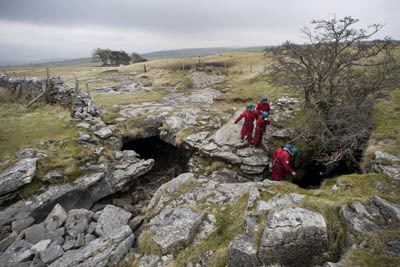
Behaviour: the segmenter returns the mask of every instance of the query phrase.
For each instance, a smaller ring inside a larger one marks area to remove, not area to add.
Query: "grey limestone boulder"
[[[342,218],[351,232],[362,233],[372,232],[376,231],[379,227],[373,222],[373,217],[363,204],[358,202],[354,202],[353,204],[347,205],[342,206],[339,213]]]
[[[19,201],[0,211],[0,226],[16,221],[22,222],[26,220],[31,220],[32,217],[38,217],[45,218],[54,206],[55,204],[59,203],[68,210],[74,207],[80,207],[87,208],[91,206],[93,202],[105,196],[115,192],[108,189],[105,193],[103,189],[100,193],[96,186],[108,188],[108,184],[101,182],[104,177],[104,173],[94,173],[81,176],[73,182],[68,184],[57,185],[49,186],[47,190],[39,195],[36,195],[24,200]],[[22,226],[28,227],[34,221],[30,221],[30,224],[19,223],[21,229]]]
[[[37,158],[24,158],[16,163],[16,164],[3,171],[0,175],[0,195],[1,195],[15,191],[22,186],[31,182],[36,173],[36,166]]]
[[[49,213],[44,222],[48,231],[53,231],[58,228],[62,226],[66,220],[68,216],[66,211],[65,210],[61,205],[57,203],[54,207],[52,211]]]
[[[277,263],[286,266],[311,266],[313,262],[313,257],[321,255],[326,250],[328,241],[327,238],[327,228],[325,220],[321,214],[306,209],[295,207],[297,208],[288,208],[270,213],[268,217],[268,221],[262,237],[258,255],[261,262],[268,265]]]
[[[379,208],[380,212],[386,221],[400,221],[400,205],[398,204],[392,203],[377,196],[373,197],[372,202],[374,204]]]
[[[209,134],[209,132],[205,131],[201,132],[200,132],[187,136],[184,140],[184,144],[185,144],[192,148],[198,148],[207,137]]]
[[[50,247],[40,252],[40,259],[41,259],[43,263],[48,264],[52,262],[63,255],[64,253],[64,251],[61,246],[57,245],[53,245],[55,246],[50,246]]]
[[[164,253],[172,252],[176,248],[182,246],[187,246],[192,240],[204,217],[204,213],[196,213],[187,208],[173,208],[164,210],[158,215],[150,220],[150,229],[154,234],[153,240],[158,244]]]
[[[111,129],[109,127],[105,127],[98,130],[99,131],[94,132],[94,136],[95,135],[100,138],[102,139],[106,139],[110,137],[113,133]]]
[[[47,240],[42,240],[31,247],[31,250],[37,253],[39,253],[47,249],[47,248],[51,242],[51,240],[49,239],[45,239]]]
[[[74,238],[78,237],[78,234],[82,234],[83,233],[88,229],[91,219],[93,216],[93,212],[90,211],[85,209],[73,209],[68,212],[68,216],[65,223],[66,233],[67,231],[68,235]]]
[[[114,230],[107,236],[103,236],[92,241],[82,248],[65,252],[62,257],[59,258],[48,266],[52,267],[63,267],[67,266],[86,267],[102,267],[109,266],[121,260],[126,255],[133,244],[135,237],[129,226],[124,226]]]
[[[232,146],[236,147],[238,146],[242,146],[243,143],[240,138],[241,124],[243,123],[234,124],[234,120],[238,117],[243,110],[241,109],[240,109],[231,117],[229,121],[225,124],[214,134],[212,138],[218,146]]]
[[[183,173],[176,177],[170,181],[160,186],[155,193],[149,203],[147,209],[149,211],[153,209],[156,212],[160,212],[163,207],[171,200],[171,195],[174,195],[183,185],[189,181],[189,180],[194,178],[194,174],[192,173]]]
[[[2,238],[2,240],[0,242],[0,253],[1,253],[7,249],[13,242],[15,242],[18,236],[16,232],[14,231],[7,236],[8,237]]]
[[[106,235],[114,230],[119,228],[124,225],[127,225],[128,221],[131,217],[131,213],[127,212],[124,210],[115,206],[111,205],[107,205],[101,212],[98,221],[95,231],[97,235],[103,236],[101,235]]]
[[[57,202],[66,209],[81,208],[88,208],[92,206],[94,202],[111,194],[118,192],[128,183],[134,179],[150,171],[154,164],[154,160],[142,160],[130,165],[121,173],[110,175],[108,172],[106,163],[103,171],[84,175],[76,179],[74,182],[60,185],[50,185],[45,192],[17,202],[0,211],[0,227],[13,222],[18,222],[20,231],[33,223],[32,219],[41,219],[45,218]],[[29,225],[22,222],[29,220]]]
[[[131,164],[124,169],[118,169],[114,171],[111,177],[112,182],[114,186],[117,190],[120,190],[128,183],[133,179],[138,177],[146,173],[151,170],[154,165],[154,161],[153,159],[150,159],[146,160],[142,160],[138,162]]]
[[[63,237],[65,233],[65,228],[63,227],[53,230],[54,229],[48,230],[47,231],[46,227],[45,223],[39,223],[41,224],[36,224],[31,226],[23,231],[24,237],[25,235],[25,240],[33,244],[35,244],[42,240],[49,239],[52,241],[54,241],[60,237]]]
[[[30,261],[34,256],[34,252],[29,248],[33,245],[28,242],[24,240],[18,240],[12,244],[4,253],[0,254],[0,266],[18,266],[24,263],[25,262]]]
[[[228,254],[228,262],[227,267],[251,267],[258,266],[259,264],[257,256],[257,249],[255,245],[249,238],[247,235],[237,235],[229,245]]]

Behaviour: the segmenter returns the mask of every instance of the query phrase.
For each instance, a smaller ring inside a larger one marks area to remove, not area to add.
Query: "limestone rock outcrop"
[[[313,257],[320,256],[327,248],[328,241],[327,238],[327,227],[325,219],[321,214],[305,209],[304,208],[289,208],[273,212],[268,217],[268,221],[264,231],[258,255],[261,262],[268,265],[278,263],[287,266],[311,266]]]

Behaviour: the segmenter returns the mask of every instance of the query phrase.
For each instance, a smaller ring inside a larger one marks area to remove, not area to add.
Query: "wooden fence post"
[[[145,63],[143,66],[144,66],[144,73],[148,72],[147,71]]]
[[[76,75],[75,76],[75,90],[74,90],[76,95],[80,94],[79,93],[79,82]]]
[[[92,109],[92,100],[90,97],[89,100],[87,107],[87,111],[90,112]],[[88,83],[85,83],[86,87],[87,94],[90,96],[90,93]]]
[[[90,97],[90,93],[88,83],[85,83],[87,95],[88,94]]]
[[[46,69],[46,85],[45,94],[46,102],[49,103],[50,103],[50,89],[51,85],[50,82],[50,71],[48,66]]]

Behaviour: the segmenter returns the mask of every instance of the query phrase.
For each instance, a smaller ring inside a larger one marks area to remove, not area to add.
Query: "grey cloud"
[[[387,35],[400,40],[400,21],[397,17],[397,13],[400,8],[400,0],[337,0],[333,1],[315,0],[150,0],[139,1],[135,0],[0,0],[0,57],[0,62],[11,55],[25,59],[42,57],[45,52],[48,57],[78,57],[89,55],[91,50],[96,46],[147,52],[152,50],[171,49],[187,47],[275,45],[287,40],[302,42],[300,29],[313,19],[326,18],[335,14],[339,17],[350,15],[361,19],[360,28],[378,22],[387,24],[377,37],[381,38]]]
[[[19,21],[42,24],[78,26],[83,25],[102,25],[168,32],[214,31],[227,29],[253,27],[281,27],[294,26],[306,23],[314,18],[325,17],[330,13],[340,13],[340,15],[352,15],[345,12],[362,13],[358,15],[382,14],[395,16],[396,11],[395,7],[399,7],[398,1],[394,0],[385,1],[383,5],[380,0],[349,0],[329,1],[307,0],[303,1],[289,0],[272,1],[264,0],[250,0],[246,1],[230,0],[154,0],[140,1],[118,0],[109,1],[99,0],[70,0],[66,1],[56,0],[1,0],[0,5],[0,19],[12,21]]]

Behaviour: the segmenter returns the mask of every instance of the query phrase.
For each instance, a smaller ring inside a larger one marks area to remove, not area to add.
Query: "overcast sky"
[[[45,59],[87,57],[95,47],[108,48],[142,53],[158,50],[205,47],[232,46],[238,47],[280,44],[286,40],[303,43],[300,29],[308,24],[312,19],[329,18],[336,14],[337,18],[350,15],[360,19],[359,27],[363,27],[377,22],[387,24],[377,37],[389,36],[400,40],[400,21],[398,14],[400,7],[400,0],[191,0],[21,0],[0,0],[0,64],[25,63]]]

